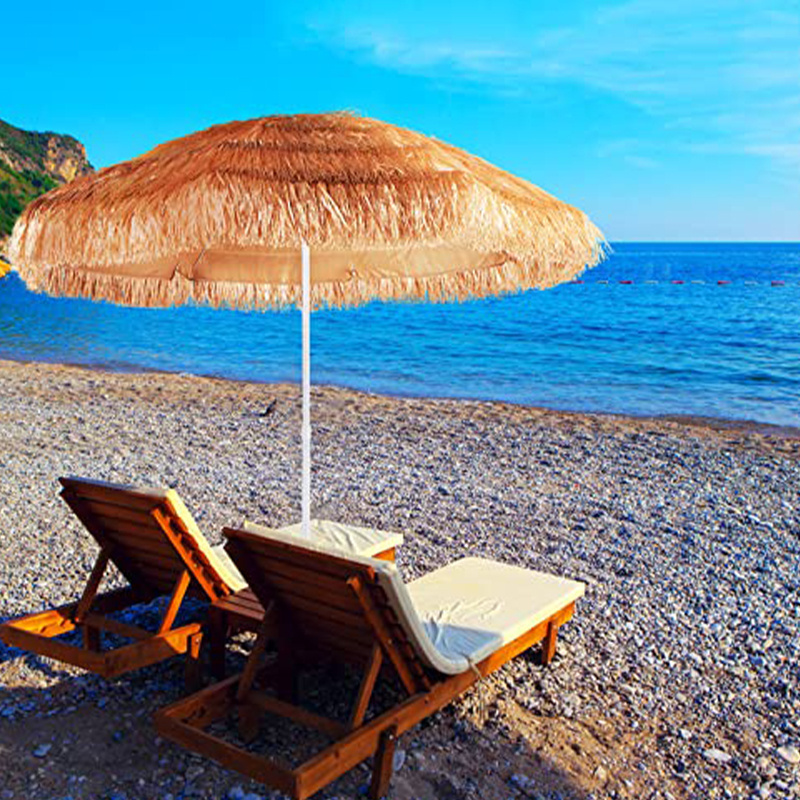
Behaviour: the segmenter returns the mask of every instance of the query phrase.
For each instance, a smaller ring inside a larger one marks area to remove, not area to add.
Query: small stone
[[[756,764],[760,772],[769,777],[774,776],[777,772],[777,770],[770,759],[762,755],[757,761]]]
[[[726,752],[716,748],[711,748],[704,751],[703,755],[705,759],[717,763],[726,764],[732,761],[732,757]]]
[[[393,771],[397,772],[397,771],[401,770],[406,760],[406,751],[403,749],[399,749],[395,751],[393,759]]]
[[[778,747],[777,752],[778,756],[786,762],[793,765],[800,763],[800,750],[796,747],[792,745]]]
[[[33,755],[38,758],[45,758],[52,748],[52,744],[42,744],[34,748]]]
[[[692,732],[689,730],[685,728],[680,728],[679,733],[680,737],[684,740],[689,740],[692,736]]]
[[[509,783],[514,786],[523,790],[532,788],[534,781],[530,778],[521,774],[513,774],[509,779]]]
[[[235,785],[228,790],[227,795],[227,800],[244,800],[246,793],[241,785]]]
[[[205,771],[203,766],[199,765],[193,765],[186,770],[185,777],[186,781],[192,781],[196,779],[202,775]]]
[[[594,772],[594,776],[598,781],[603,782],[607,781],[608,775],[607,771],[602,765],[598,765]]]

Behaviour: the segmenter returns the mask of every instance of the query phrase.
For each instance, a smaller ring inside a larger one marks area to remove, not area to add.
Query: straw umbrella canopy
[[[415,132],[349,113],[265,117],[219,125],[166,143],[141,156],[78,179],[35,200],[16,223],[9,249],[13,265],[30,288],[59,296],[79,296],[138,306],[169,306],[192,301],[217,306],[266,309],[297,305],[304,309],[304,441],[303,522],[306,530],[310,506],[309,335],[308,311],[316,306],[353,306],[374,300],[415,299],[439,302],[477,298],[533,288],[547,288],[571,278],[603,257],[603,236],[584,213],[527,182],[453,146]]]

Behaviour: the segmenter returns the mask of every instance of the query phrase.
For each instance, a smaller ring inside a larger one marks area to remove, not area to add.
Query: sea
[[[386,395],[494,400],[556,409],[647,416],[698,416],[800,427],[800,243],[615,243],[607,260],[570,283],[545,291],[533,291],[464,304],[375,303],[356,309],[318,311],[312,318],[312,381]],[[298,311],[252,312],[203,308],[135,309],[82,300],[52,298],[30,292],[14,272],[0,282],[0,359],[73,364],[108,370],[176,372],[261,382],[299,382],[301,364],[300,317]]]

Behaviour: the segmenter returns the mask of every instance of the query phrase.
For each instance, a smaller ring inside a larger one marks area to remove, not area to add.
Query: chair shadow
[[[184,695],[182,658],[175,658],[111,681],[0,645],[0,721],[0,758],[9,765],[3,784],[4,798],[85,798],[196,797],[226,797],[233,787],[262,798],[279,796],[267,788],[158,738],[151,721],[153,712]],[[398,746],[400,753],[389,796],[398,800],[453,800],[467,798],[557,797],[563,800],[584,800],[590,792],[551,759],[536,752],[520,737],[489,721],[481,725],[461,715],[458,700],[401,736]],[[327,667],[309,671],[301,680],[301,698],[310,709],[333,716],[345,714],[360,677],[356,670]],[[277,717],[264,717],[258,739],[251,746],[255,753],[278,745],[289,759],[316,744],[306,728],[289,731]],[[325,798],[363,797],[370,778],[369,760],[330,784],[314,797]],[[382,678],[371,711],[372,716],[404,698],[398,685]],[[243,635],[228,652],[228,670],[241,669],[250,639]],[[234,720],[230,720],[226,737],[239,738]],[[15,674],[14,686],[2,685],[4,675]],[[537,648],[519,657],[539,661]]]

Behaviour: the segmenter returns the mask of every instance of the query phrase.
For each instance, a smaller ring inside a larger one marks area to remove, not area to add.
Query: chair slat
[[[92,505],[88,507],[95,520],[107,530],[116,532],[120,536],[128,536],[136,540],[145,540],[156,543],[163,543],[165,547],[169,547],[163,532],[150,515],[137,522],[92,512]]]
[[[170,572],[170,574],[178,574],[186,568],[181,560],[159,552],[137,548],[127,547],[126,550],[132,563],[139,565],[144,569],[151,566]]]
[[[125,508],[148,511],[158,506],[163,500],[157,497],[138,493],[134,491],[118,489],[113,487],[96,485],[91,483],[62,478],[60,480],[64,488],[87,500],[94,500]]]
[[[133,508],[126,506],[99,501],[88,497],[83,499],[87,506],[95,516],[110,519],[116,519],[136,524],[143,524],[148,525],[152,524],[152,516],[149,509]]]
[[[348,597],[344,592],[334,592],[312,583],[297,581],[271,573],[267,573],[263,576],[269,583],[269,585],[284,594],[294,597],[305,597],[319,604],[326,603],[341,609],[359,611],[352,601],[352,597]]]
[[[329,634],[357,644],[371,645],[374,641],[374,636],[366,624],[360,619],[356,625],[349,625],[330,618],[324,618],[317,614],[300,610],[296,605],[291,608],[293,622],[307,637],[316,638],[325,636]]]
[[[315,587],[320,591],[327,593],[347,595],[345,591],[347,575],[337,578],[317,571],[317,561],[309,562],[303,567],[288,564],[271,558],[269,554],[255,552],[253,556],[253,560],[263,574],[290,581],[304,586]],[[309,563],[313,564],[313,569],[309,569]]]

